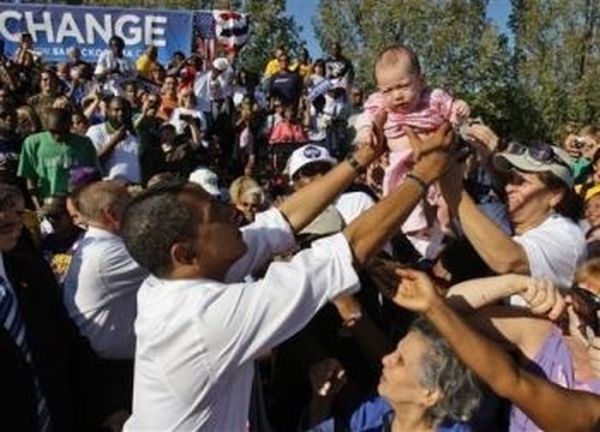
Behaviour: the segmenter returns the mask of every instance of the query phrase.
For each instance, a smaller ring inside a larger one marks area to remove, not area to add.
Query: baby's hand
[[[461,121],[469,117],[470,113],[470,108],[468,104],[462,100],[458,99],[453,102],[452,107],[452,115],[457,121]]]
[[[357,147],[367,146],[372,148],[375,147],[376,137],[372,127],[366,127],[366,126],[359,129],[357,134],[356,141]]]

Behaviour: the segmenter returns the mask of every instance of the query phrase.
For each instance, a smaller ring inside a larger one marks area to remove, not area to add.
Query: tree
[[[486,18],[486,0],[321,0],[314,23],[316,34],[324,50],[338,40],[355,63],[358,83],[369,91],[374,89],[372,69],[378,52],[396,42],[412,47],[418,54],[429,84],[434,87],[440,87],[469,102],[475,115],[479,115],[502,132],[518,122],[518,118],[513,118],[510,108],[515,82],[511,66],[511,57],[507,39]]]
[[[532,123],[532,130],[537,136],[555,140],[559,138],[566,124],[570,122],[587,123],[596,122],[600,111],[600,84],[598,78],[600,71],[600,57],[598,27],[599,7],[598,0],[512,0],[512,12],[510,24],[515,36],[514,64],[519,85],[539,112],[538,122]]]
[[[300,36],[301,28],[292,17],[284,15],[285,5],[285,0],[247,0],[245,11],[249,15],[251,23],[251,34],[250,39],[246,46],[242,49],[240,58],[244,67],[252,72],[261,73],[267,62],[271,59],[277,46],[284,45],[292,56],[298,53],[299,49],[305,45]]]

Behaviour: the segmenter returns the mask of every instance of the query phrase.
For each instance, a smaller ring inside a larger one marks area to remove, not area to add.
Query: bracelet
[[[354,154],[350,153],[346,158],[346,160],[350,165],[358,174],[362,174],[366,171],[366,167],[362,166],[355,157]]]
[[[409,179],[413,181],[419,185],[424,193],[426,193],[428,189],[429,185],[423,180],[418,176],[412,172],[410,172],[406,175],[406,179]]]

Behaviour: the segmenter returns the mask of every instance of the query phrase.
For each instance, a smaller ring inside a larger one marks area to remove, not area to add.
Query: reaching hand
[[[395,296],[393,300],[397,305],[416,312],[426,313],[431,310],[434,306],[441,298],[429,276],[425,273],[410,269],[397,269],[396,274],[402,278]]]
[[[551,320],[557,320],[562,314],[566,306],[565,300],[555,285],[550,280],[535,279],[531,279],[526,283],[525,290],[521,292],[521,296],[527,303],[532,313],[546,316]]]
[[[458,203],[460,201],[461,195],[464,189],[464,178],[466,167],[464,163],[456,163],[441,177],[439,182],[442,194],[445,200],[452,210]]]
[[[499,138],[492,129],[485,125],[480,123],[474,123],[465,127],[464,132],[465,135],[468,140],[479,145],[478,147],[483,147],[489,152],[495,151],[497,147],[499,142]]]
[[[452,160],[450,149],[454,141],[454,135],[449,123],[446,122],[432,134],[425,138],[418,137],[411,128],[407,127],[403,129],[407,136],[411,147],[414,153],[420,157],[413,170],[422,179],[430,183],[436,180],[451,166]]]

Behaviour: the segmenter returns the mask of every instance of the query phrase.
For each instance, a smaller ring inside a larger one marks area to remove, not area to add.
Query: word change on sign
[[[93,62],[108,45],[109,39],[114,35],[120,36],[125,42],[125,56],[137,58],[149,44],[156,46],[159,52],[159,61],[167,62],[175,51],[181,51],[188,55],[192,41],[192,12],[114,8],[62,6],[23,4],[9,4],[3,3],[0,9],[0,39],[4,40],[6,53],[10,55],[16,51],[21,33],[26,32],[32,35],[35,45],[35,50],[40,52],[46,60],[61,61],[67,59],[67,49],[72,46],[80,47],[84,60]]]

